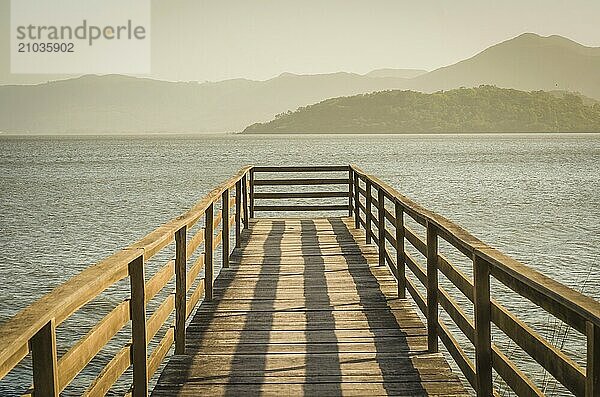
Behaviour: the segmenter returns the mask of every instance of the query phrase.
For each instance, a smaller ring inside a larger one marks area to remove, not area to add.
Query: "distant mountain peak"
[[[541,46],[546,46],[551,45],[564,46],[572,48],[580,48],[584,49],[591,48],[566,37],[556,34],[547,36],[543,36],[536,33],[526,32],[489,48],[493,48],[499,46],[521,44],[519,45],[534,46],[534,47]]]
[[[278,76],[276,76],[280,78],[291,77],[296,77],[299,75],[294,73],[288,72],[283,72]]]

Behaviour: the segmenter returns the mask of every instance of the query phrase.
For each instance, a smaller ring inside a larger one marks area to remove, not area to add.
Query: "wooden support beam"
[[[406,280],[405,269],[406,265],[405,256],[405,251],[404,236],[405,232],[404,223],[404,216],[403,209],[399,201],[395,201],[395,222],[396,254],[397,273],[398,291],[398,298],[406,298]]]
[[[254,169],[250,169],[250,196],[249,201],[250,199],[250,205],[249,209],[250,213],[250,218],[254,218],[254,200],[255,180]]]
[[[591,397],[600,395],[600,327],[589,321],[586,323],[587,345],[587,354],[586,377],[586,384],[585,397]]]
[[[368,178],[366,181],[366,206],[365,204],[366,220],[365,218],[366,224],[365,228],[366,230],[366,243],[369,244],[371,243],[371,228],[372,216],[371,212],[372,202],[371,182]]]
[[[143,256],[139,256],[138,258],[129,263],[128,267],[130,280],[130,305],[132,325],[132,345],[133,383],[132,397],[148,397],[147,351],[146,308],[145,303],[145,292],[144,263]]]
[[[353,213],[353,200],[352,196],[353,192],[353,171],[349,168],[348,175],[349,173],[348,194],[348,208],[349,214],[347,216],[352,217]]]
[[[491,397],[493,392],[492,369],[491,325],[490,275],[490,270],[489,263],[480,257],[475,252],[473,256],[474,292],[475,343],[476,369],[476,388],[477,396],[482,397]]]
[[[176,246],[175,269],[176,288],[175,295],[175,354],[185,354],[185,344],[186,332],[185,328],[186,318],[186,312],[187,272],[187,262],[186,258],[187,246],[187,227],[184,226],[176,232],[175,236]]]
[[[438,239],[436,227],[433,223],[427,221],[427,320],[428,342],[428,351],[432,353],[438,352],[438,274],[437,267],[438,245]]]
[[[378,246],[379,260],[379,265],[381,266],[385,265],[386,240],[385,237],[385,211],[384,194],[383,189],[379,188],[377,189],[378,195],[378,238],[379,242]]]
[[[354,181],[354,212],[355,228],[358,229],[360,228],[360,198],[359,179],[358,175],[355,171],[353,175]]]
[[[248,194],[248,189],[247,174],[244,174],[241,180],[242,182],[242,192],[243,200],[242,202],[243,208],[244,228],[249,228],[249,221]]]
[[[48,323],[41,328],[30,340],[30,347],[32,355],[33,382],[34,386],[34,396],[51,397],[59,397],[59,386],[57,368],[56,336],[55,323],[55,319],[51,319]]]
[[[224,268],[229,268],[229,239],[230,235],[229,228],[229,215],[230,211],[229,208],[229,196],[230,192],[227,188],[222,194],[222,220],[223,218],[222,227],[222,264]]]
[[[205,301],[211,301],[213,296],[213,232],[214,234],[213,228],[214,204],[211,203],[207,209],[205,215],[205,286]]]
[[[238,248],[241,246],[241,187],[242,181],[237,181],[235,186],[235,193],[236,197],[235,202],[235,247]]]

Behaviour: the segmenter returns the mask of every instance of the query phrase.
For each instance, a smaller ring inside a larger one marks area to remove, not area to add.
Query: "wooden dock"
[[[213,301],[201,304],[187,330],[186,354],[172,357],[163,371],[153,392],[152,396],[245,395],[367,395],[374,396],[391,395],[420,396],[427,395],[464,396],[468,395],[457,376],[453,374],[441,353],[427,353],[427,331],[408,300],[397,298],[397,283],[389,269],[378,264],[378,253],[375,245],[366,245],[364,232],[354,229],[352,218],[252,219],[249,229],[242,238],[242,247],[233,252],[229,269],[224,269],[215,281]]]
[[[546,388],[524,363],[522,354],[514,354],[492,337],[500,335],[542,367],[568,393],[578,397],[600,397],[600,303],[499,252],[454,223],[407,198],[385,182],[353,165],[337,166],[247,166],[215,188],[187,212],[167,222],[138,241],[86,269],[18,313],[0,327],[0,380],[16,386],[23,379],[33,379],[30,390],[9,390],[8,394],[41,397],[81,394],[87,397],[124,394],[131,397],[229,395],[351,395],[460,396],[475,392],[478,397],[502,396],[507,389],[519,396],[543,396]],[[563,323],[582,340],[579,352],[586,358],[575,360],[573,352],[547,338],[547,333],[524,322],[517,313],[494,299],[491,283],[510,289],[515,297]],[[74,315],[95,315],[88,328],[75,330],[67,325]],[[454,375],[444,357],[450,357],[463,376]],[[465,262],[460,267],[450,261],[459,257]],[[121,299],[105,298],[119,290]],[[111,302],[99,312],[98,301]],[[57,331],[71,338],[57,338]]]

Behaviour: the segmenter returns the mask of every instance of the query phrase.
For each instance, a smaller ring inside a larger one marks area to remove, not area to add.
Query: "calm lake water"
[[[0,321],[6,321],[19,310],[83,269],[136,240],[156,227],[187,209],[217,184],[246,164],[275,165],[356,164],[368,172],[377,175],[417,202],[455,221],[486,242],[547,275],[598,299],[600,290],[600,135],[553,135],[342,136],[221,136],[0,137],[0,282]],[[553,321],[506,294],[505,304],[533,323],[545,327]],[[30,380],[14,375],[0,382],[0,395],[14,395],[16,387],[26,387]],[[568,330],[563,347],[580,361],[583,356],[583,340]],[[564,393],[550,385],[547,392],[559,395]]]

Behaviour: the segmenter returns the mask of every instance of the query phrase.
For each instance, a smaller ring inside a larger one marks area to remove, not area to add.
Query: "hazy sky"
[[[215,81],[231,78],[267,79],[283,72],[306,73],[322,73],[340,71],[364,73],[377,68],[420,68],[430,70],[453,63],[473,55],[491,45],[526,32],[533,32],[543,35],[562,35],[589,46],[600,46],[600,0],[456,0],[450,1],[352,0],[152,0],[152,77],[171,80]],[[45,81],[56,76],[10,76],[9,41],[9,0],[0,0],[1,29],[0,48],[2,55],[0,66],[0,84]]]

